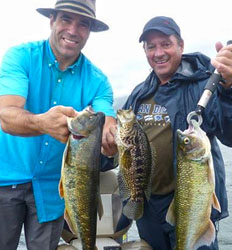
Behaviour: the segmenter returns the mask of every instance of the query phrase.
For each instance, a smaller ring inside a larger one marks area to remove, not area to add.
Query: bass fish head
[[[134,127],[133,126],[136,122],[136,117],[131,107],[130,109],[126,110],[118,109],[117,112],[117,120],[118,126],[125,129],[126,130],[130,130]]]
[[[178,130],[177,129],[178,148],[179,152],[181,152],[187,159],[192,160],[199,161],[203,161],[208,158],[208,157],[210,153],[210,143],[208,138],[206,134],[200,127],[197,121],[192,119],[190,125],[189,123],[189,128],[184,131]]]
[[[77,116],[73,118],[67,118],[68,128],[71,133],[77,137],[81,138],[86,137],[94,130],[98,127],[102,127],[105,121],[105,117],[104,113],[100,112],[94,112],[92,108],[91,107],[87,107],[87,108],[80,112],[79,112]]]

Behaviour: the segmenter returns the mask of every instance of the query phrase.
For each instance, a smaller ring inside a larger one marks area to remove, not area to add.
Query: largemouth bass
[[[68,127],[71,132],[64,153],[61,174],[61,178],[59,188],[61,197],[64,197],[65,203],[65,218],[71,230],[77,237],[81,239],[83,250],[89,250],[98,249],[95,247],[96,235],[97,208],[98,209],[100,218],[103,212],[101,204],[99,199],[100,195],[99,193],[100,153],[101,146],[102,130],[105,118],[104,114],[100,112],[96,113],[89,107],[78,114],[78,116],[74,118],[68,118]]]
[[[127,110],[123,110],[119,109],[117,112],[117,126],[116,143],[118,148],[119,154],[119,171],[118,175],[119,189],[122,200],[127,202],[123,209],[124,215],[131,219],[137,220],[142,217],[144,209],[144,199],[149,200],[151,192],[152,167],[153,163],[151,147],[146,134],[140,125],[137,121],[134,113],[132,109]]]
[[[195,250],[204,245],[210,245],[215,239],[215,228],[210,218],[212,206],[220,212],[221,208],[215,193],[215,177],[211,151],[211,147],[210,142],[205,132],[200,127],[196,120],[191,120],[188,130],[183,131],[177,130],[178,142],[178,150],[177,148],[178,157],[176,187],[174,199],[170,205],[166,219],[169,223],[176,226],[176,250]]]

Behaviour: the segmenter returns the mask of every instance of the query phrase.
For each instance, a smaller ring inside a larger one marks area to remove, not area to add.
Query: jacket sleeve
[[[227,146],[232,147],[232,89],[226,89],[222,86],[218,84],[217,89],[217,90],[212,97],[207,106],[205,111],[205,118],[203,115],[203,120],[207,120],[207,130],[210,134],[214,134],[221,142],[223,144]]]

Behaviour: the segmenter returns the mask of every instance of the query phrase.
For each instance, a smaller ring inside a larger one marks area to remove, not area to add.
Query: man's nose
[[[77,35],[79,32],[79,27],[78,23],[73,22],[73,23],[70,24],[68,30],[68,32],[72,35]]]
[[[155,56],[158,56],[156,57],[164,55],[164,51],[162,47],[161,46],[157,46],[155,50]]]

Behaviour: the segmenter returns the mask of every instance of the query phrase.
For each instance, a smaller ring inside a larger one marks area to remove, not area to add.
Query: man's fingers
[[[117,152],[117,147],[115,141],[115,130],[112,126],[111,128],[109,128],[108,132],[107,132],[103,134],[102,143],[102,152],[104,155],[111,156],[116,154]]]

